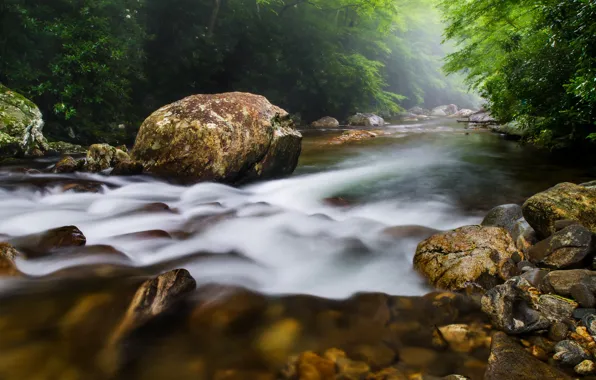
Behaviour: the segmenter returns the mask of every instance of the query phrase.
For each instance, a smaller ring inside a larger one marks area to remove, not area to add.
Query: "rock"
[[[535,268],[520,275],[520,277],[524,279],[530,283],[533,287],[540,288],[546,275],[548,274],[548,271]]]
[[[0,277],[7,276],[20,276],[21,274],[16,265],[15,260],[19,253],[13,246],[7,243],[0,243]]]
[[[17,155],[34,156],[42,155],[48,151],[48,144],[42,132],[44,122],[39,108],[32,102],[20,94],[17,93],[0,84],[0,155],[11,156]]]
[[[515,226],[522,217],[522,210],[520,206],[515,204],[508,204],[504,205],[498,206],[489,211],[480,225],[485,226],[501,227],[505,229],[513,236],[513,231]]]
[[[484,379],[487,380],[507,380],[516,379],[539,380],[571,380],[571,378],[565,374],[543,362],[535,358],[523,349],[519,344],[502,332],[494,333],[492,338],[491,353],[488,362],[488,367]]]
[[[577,308],[574,310],[573,317],[576,319],[583,319],[593,314],[596,314],[596,309],[592,308]],[[596,332],[596,328],[594,331]]]
[[[457,118],[467,118],[476,112],[470,109],[460,109],[455,113],[451,115],[450,116],[450,117]]]
[[[577,221],[573,220],[556,220],[554,224],[554,228],[555,232],[557,232],[566,228],[572,225],[576,225],[581,224]]]
[[[564,296],[571,296],[571,290],[574,285],[581,283],[585,285],[592,292],[596,291],[596,272],[583,269],[579,269],[575,270],[564,270],[550,271],[545,277],[542,286],[544,292],[549,292],[558,294]]]
[[[568,327],[565,323],[561,322],[556,322],[551,325],[551,326],[548,333],[549,340],[550,339],[555,342],[558,342],[563,340],[566,339],[569,332],[569,328]]]
[[[128,176],[135,175],[139,175],[143,173],[143,164],[138,161],[127,160],[125,161],[121,161],[116,163],[110,175]]]
[[[559,361],[564,365],[573,367],[577,365],[583,361],[591,358],[590,353],[585,350],[580,344],[574,341],[570,340],[563,340],[558,343],[555,347],[555,355],[552,357],[556,360]]]
[[[452,104],[448,105],[444,105],[436,107],[431,110],[431,116],[448,116],[456,114],[458,112],[458,108],[455,104]]]
[[[537,235],[535,231],[524,218],[519,218],[516,222],[510,232],[513,239],[518,249],[525,254],[528,253],[531,247],[538,242]]]
[[[327,143],[331,145],[336,145],[353,142],[371,139],[377,137],[376,133],[370,131],[356,130],[351,130],[343,132],[340,136],[335,137]]]
[[[57,162],[51,172],[58,173],[72,173],[76,171],[82,167],[77,160],[70,156],[65,156]]]
[[[358,113],[352,116],[348,120],[348,125],[353,126],[376,127],[384,127],[385,123],[384,119],[374,114],[370,113]]]
[[[537,194],[529,198],[522,207],[524,217],[540,236],[545,238],[551,235],[556,231],[555,226],[555,222],[559,220],[572,220],[577,221],[592,232],[596,232],[596,189],[588,188],[570,183],[561,183],[543,192]]]
[[[578,306],[577,302],[555,295],[546,294],[539,296],[537,304],[535,306],[542,315],[552,322],[566,321],[571,320],[574,311]]]
[[[444,117],[448,116],[448,115],[445,110],[440,107],[436,107],[431,110],[431,116],[440,117]]]
[[[327,116],[320,119],[311,123],[311,127],[316,128],[336,128],[340,125],[338,120],[332,117]]]
[[[430,116],[431,112],[430,110],[417,106],[414,107],[409,109],[408,112],[415,115],[419,115]]]
[[[542,241],[530,248],[528,255],[531,261],[551,268],[560,269],[581,265],[593,251],[592,233],[581,225],[572,225],[556,232],[548,238]]]
[[[87,152],[87,148],[79,145],[60,141],[58,142],[48,142],[49,152],[50,153],[61,155],[82,154]]]
[[[503,263],[510,259],[517,251],[511,238],[505,230],[498,227],[466,226],[455,230],[437,234],[419,244],[414,257],[414,267],[430,280],[431,284],[440,289],[453,290],[460,290],[465,289],[472,285],[486,290],[491,288],[506,279],[499,273]]]
[[[75,226],[66,226],[53,229],[37,234],[23,236],[11,239],[11,243],[18,248],[25,258],[30,259],[45,257],[50,255],[60,249],[71,247],[78,247],[86,245],[86,239],[82,232]]]
[[[298,378],[308,380],[312,379],[313,380],[317,379],[324,380],[331,380],[335,379],[336,372],[335,365],[331,360],[322,357],[312,352],[304,352],[299,357],[297,365],[298,371]]]
[[[593,362],[595,361],[589,360],[584,360],[579,364],[574,367],[574,371],[579,374],[582,375],[590,375],[595,373],[596,371],[596,363]]]
[[[571,296],[575,299],[582,308],[596,308],[596,298],[594,295],[593,291],[588,288],[586,284],[578,283],[571,286],[570,292]]]
[[[208,181],[217,181],[231,183],[242,181],[280,177],[291,174],[296,167],[300,153],[302,136],[293,127],[293,123],[286,111],[273,105],[264,97],[247,93],[234,92],[214,95],[194,95],[163,107],[156,111],[144,121],[139,131],[131,154],[134,160],[142,161],[147,171],[159,176],[174,178],[185,182]]]
[[[490,338],[486,330],[483,329],[482,326],[477,325],[457,324],[450,325],[439,327],[440,336],[447,344],[451,350],[458,352],[467,353],[479,348],[490,348]]]
[[[415,225],[402,225],[400,226],[388,227],[381,231],[382,234],[396,239],[413,238],[418,240],[418,241],[426,239],[435,234],[436,234],[442,231],[435,229],[423,226]]]
[[[396,361],[397,357],[396,353],[386,345],[382,343],[374,345],[359,345],[348,348],[348,355],[351,359],[365,363],[372,371],[377,371],[390,366]]]
[[[90,146],[87,152],[85,164],[85,170],[91,172],[99,172],[114,167],[123,162],[130,161],[129,155],[121,150],[106,144],[95,144]]]
[[[496,122],[496,121],[487,110],[479,110],[469,116],[469,121],[473,123],[491,123]]]
[[[77,193],[96,193],[101,192],[104,186],[101,182],[94,182],[84,181],[86,182],[74,183],[67,183],[62,186],[62,191],[64,192],[71,191]]]
[[[490,290],[482,297],[481,302],[482,309],[490,318],[495,328],[510,334],[521,334],[535,331],[548,329],[551,323],[549,320],[538,311],[533,308],[533,304],[532,295],[527,291],[531,286],[528,282],[520,278],[514,278],[501,285],[499,285]]]

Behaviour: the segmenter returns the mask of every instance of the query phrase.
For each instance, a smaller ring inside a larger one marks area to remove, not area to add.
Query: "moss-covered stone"
[[[42,129],[44,124],[40,110],[35,104],[20,94],[17,93],[0,84],[0,154],[8,156],[20,154],[25,155],[38,155],[48,151],[48,144],[42,133]]]
[[[99,172],[115,166],[121,163],[121,162],[130,161],[129,155],[121,150],[107,144],[93,144],[88,149],[86,157],[85,170],[92,172]]]
[[[55,142],[48,142],[49,151],[60,154],[78,154],[87,152],[87,148],[80,145],[70,143],[61,141]]]
[[[132,158],[143,162],[146,170],[160,176],[171,177],[190,182],[197,181],[216,181],[232,183],[252,179],[277,177],[289,174],[296,168],[301,146],[301,136],[293,127],[293,123],[286,111],[273,105],[265,98],[254,94],[234,92],[214,95],[194,95],[163,107],[148,117],[140,128],[132,153]]]

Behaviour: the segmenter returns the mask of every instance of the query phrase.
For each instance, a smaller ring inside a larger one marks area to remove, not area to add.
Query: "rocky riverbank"
[[[504,332],[494,334],[486,379],[532,378],[541,379],[561,379],[595,374],[596,334],[596,278],[594,234],[596,230],[596,190],[593,183],[581,184],[562,183],[531,197],[522,205],[504,205],[491,210],[480,226],[468,226],[437,234],[419,244],[413,264],[435,287],[469,294],[491,320],[492,329]]]

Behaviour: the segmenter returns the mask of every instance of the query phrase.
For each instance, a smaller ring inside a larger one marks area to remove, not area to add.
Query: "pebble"
[[[554,340],[552,341],[558,342],[563,340],[566,339],[569,329],[567,325],[565,323],[561,322],[557,322],[552,324],[549,330],[548,335],[549,339]]]
[[[588,375],[592,374],[596,372],[596,365],[593,361],[589,360],[584,360],[579,364],[574,367],[575,372],[581,375]]]
[[[590,335],[595,336],[596,336],[596,315],[594,314],[586,314],[581,320],[583,324],[587,330]]]
[[[569,366],[575,366],[581,363],[581,362],[590,358],[590,354],[578,343],[570,340],[563,340],[558,343],[555,347],[555,355],[552,357],[556,360],[559,361],[563,364]]]

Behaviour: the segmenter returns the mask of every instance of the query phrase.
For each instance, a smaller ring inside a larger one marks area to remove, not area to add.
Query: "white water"
[[[222,254],[220,258],[202,259],[183,264],[200,283],[215,281],[240,284],[271,293],[304,293],[333,298],[346,297],[358,291],[377,291],[403,295],[423,294],[427,290],[412,269],[412,257],[419,238],[396,240],[383,235],[381,231],[388,226],[415,225],[444,229],[477,222],[479,218],[459,214],[447,199],[420,196],[415,202],[410,193],[376,201],[362,202],[350,207],[330,206],[324,199],[357,187],[366,194],[387,178],[402,178],[434,168],[462,164],[454,159],[448,159],[445,152],[431,152],[427,149],[410,149],[388,158],[381,155],[359,156],[343,162],[334,170],[261,183],[238,189],[220,184],[204,183],[188,187],[177,186],[147,178],[143,181],[95,175],[82,175],[78,177],[104,181],[117,188],[111,190],[106,186],[101,193],[63,193],[58,186],[37,190],[26,187],[2,191],[0,205],[0,234],[20,236],[66,225],[77,225],[86,237],[88,245],[109,244],[129,256],[127,260],[117,256],[88,255],[68,258],[56,257],[34,260],[18,260],[18,267],[31,276],[43,276],[63,268],[92,263],[122,263],[133,266],[144,266],[169,261],[203,251]],[[156,229],[170,232],[183,231],[192,233],[185,239],[144,239],[120,236],[126,234]],[[164,202],[178,213],[152,212],[133,212],[152,202]],[[207,215],[234,214],[229,217],[214,220],[198,232],[192,228],[193,222]],[[252,260],[242,260],[227,255],[232,250]]]

